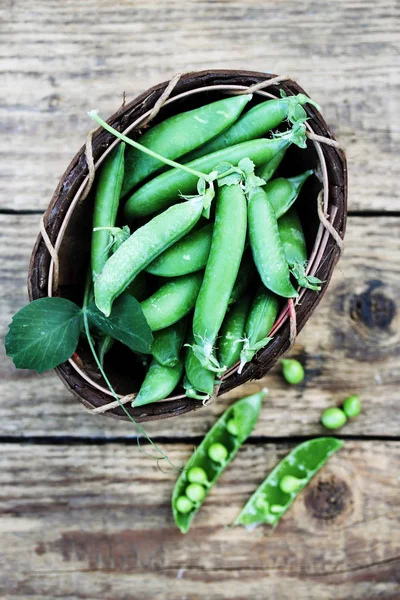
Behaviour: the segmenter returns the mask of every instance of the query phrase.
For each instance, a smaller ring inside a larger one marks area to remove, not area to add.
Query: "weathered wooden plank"
[[[176,472],[159,470],[152,459],[140,453],[136,445],[68,446],[4,444],[0,446],[0,530],[2,534],[2,552],[0,556],[0,594],[13,600],[30,596],[38,598],[128,598],[206,598],[218,599],[269,598],[284,600],[293,598],[293,588],[300,599],[395,598],[398,591],[400,558],[398,487],[400,444],[395,442],[347,442],[301,494],[275,530],[263,525],[251,533],[242,528],[227,528],[257,485],[289,449],[288,445],[248,445],[242,449],[200,510],[189,532],[185,537],[175,528],[170,511],[170,497]],[[168,454],[176,465],[186,460],[192,449],[186,445],[167,445]]]
[[[342,400],[347,394],[360,392],[363,403],[363,414],[344,428],[344,433],[352,435],[398,435],[400,430],[398,405],[400,384],[398,364],[400,348],[399,311],[398,307],[400,260],[398,241],[400,232],[400,217],[350,218],[346,240],[346,251],[324,300],[299,338],[292,354],[301,358],[307,368],[304,386],[292,387],[284,383],[277,367],[262,382],[253,382],[226,395],[208,408],[171,420],[149,423],[145,426],[151,435],[176,436],[202,435],[231,400],[266,386],[271,389],[254,435],[276,436],[320,434],[323,430],[318,421],[323,409]],[[86,413],[82,406],[67,392],[53,373],[38,376],[34,373],[16,370],[0,348],[0,435],[40,435],[107,436],[136,434],[133,425]],[[13,313],[27,301],[25,288],[29,254],[38,229],[38,217],[34,215],[0,216],[0,253],[3,257],[0,267],[0,278],[3,294],[0,300],[0,328],[2,339]],[[290,418],[286,417],[290,406]]]
[[[181,2],[155,0],[146,3],[127,0],[114,2],[111,11],[109,2],[92,0],[83,3],[78,0],[55,1],[39,0],[33,4],[22,0],[5,2],[0,59],[2,86],[0,93],[0,117],[2,141],[0,168],[2,205],[6,208],[30,209],[46,207],[60,176],[92,127],[86,113],[95,106],[106,116],[118,109],[124,89],[129,98],[178,71],[211,68],[244,68],[289,74],[301,83],[322,106],[324,114],[348,152],[350,170],[351,208],[359,210],[398,210],[397,162],[399,135],[397,110],[400,76],[398,60],[399,35],[398,28],[399,8],[396,0],[350,2],[339,0],[333,4],[314,2],[301,9],[294,0],[279,2],[279,12],[272,0],[260,3],[256,0],[187,2],[183,11]]]

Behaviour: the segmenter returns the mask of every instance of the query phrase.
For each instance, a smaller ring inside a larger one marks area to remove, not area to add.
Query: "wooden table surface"
[[[303,386],[288,387],[276,368],[262,381],[249,383],[194,414],[147,425],[147,430],[178,464],[187,459],[195,445],[232,400],[266,385],[270,391],[253,435],[208,498],[185,537],[175,528],[170,511],[170,497],[176,474],[169,469],[158,470],[154,461],[139,451],[132,425],[88,414],[65,389],[53,372],[41,375],[16,370],[1,348],[0,382],[0,598],[9,600],[100,599],[301,599],[400,599],[400,436],[400,321],[398,299],[400,294],[399,115],[399,4],[395,0],[267,1],[86,0],[3,0],[1,4],[0,169],[1,184],[0,271],[1,293],[0,329],[3,337],[13,313],[27,302],[26,281],[29,256],[39,228],[39,218],[49,201],[58,179],[92,126],[86,111],[96,107],[106,116],[118,109],[124,90],[128,99],[179,71],[209,68],[244,68],[292,75],[322,107],[323,113],[347,151],[350,177],[350,200],[346,250],[323,301],[290,353],[303,361],[307,374]],[[339,433],[346,443],[298,498],[275,531],[263,526],[252,532],[228,527],[247,498],[282,456],[299,441],[326,433],[318,422],[321,411],[358,391],[363,403],[362,414]]]

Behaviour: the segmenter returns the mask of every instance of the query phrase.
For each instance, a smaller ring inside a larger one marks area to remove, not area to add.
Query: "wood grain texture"
[[[113,113],[120,105],[123,91],[131,98],[152,85],[172,76],[175,72],[208,68],[242,68],[290,74],[321,104],[325,118],[348,151],[350,171],[351,210],[376,211],[398,211],[398,188],[395,174],[399,147],[399,123],[397,107],[399,98],[400,72],[398,57],[400,38],[398,29],[399,7],[396,0],[351,2],[341,0],[330,5],[321,1],[309,2],[302,8],[293,0],[276,3],[271,0],[261,3],[255,0],[187,2],[183,11],[181,2],[121,0],[111,4],[105,0],[67,0],[61,4],[53,0],[10,0],[4,2],[0,70],[2,74],[0,97],[0,129],[3,142],[0,155],[0,188],[2,208],[24,210],[45,209],[62,173],[92,127],[86,111],[98,107],[104,116]]]
[[[398,409],[400,384],[398,364],[400,351],[400,317],[398,308],[400,261],[398,241],[400,233],[400,217],[367,218],[353,217],[349,219],[345,254],[336,271],[327,295],[300,336],[292,353],[306,365],[306,379],[303,386],[293,387],[284,383],[277,367],[264,379],[236,389],[205,409],[170,420],[146,424],[146,430],[153,436],[186,437],[203,435],[233,399],[266,386],[271,390],[254,433],[258,436],[277,437],[321,434],[324,430],[318,423],[321,412],[331,404],[339,404],[349,394],[359,392],[363,403],[363,415],[346,425],[343,434],[398,436],[400,426]],[[104,417],[90,415],[65,389],[53,372],[39,376],[34,373],[16,370],[1,348],[0,373],[0,435],[38,436],[43,435],[104,436],[136,435],[134,426]],[[38,217],[34,215],[1,215],[0,220],[0,253],[5,259],[0,264],[0,278],[4,293],[1,303],[0,329],[2,338],[13,313],[27,301],[25,288],[29,253],[38,229]],[[290,406],[290,418],[283,417]]]
[[[242,528],[227,528],[257,485],[290,448],[288,444],[245,446],[208,497],[187,535],[183,536],[174,526],[170,508],[170,496],[177,473],[159,471],[153,460],[141,454],[136,446],[107,445],[103,446],[0,445],[0,529],[2,533],[2,552],[0,556],[0,595],[11,600],[28,598],[129,599],[202,598],[240,600],[246,598],[292,600],[294,585],[299,600],[396,598],[400,581],[400,559],[398,485],[400,462],[400,444],[379,442],[347,442],[342,450],[331,459],[298,498],[275,530],[263,525],[251,533]],[[187,459],[192,449],[189,445],[167,446],[169,457],[177,464]]]

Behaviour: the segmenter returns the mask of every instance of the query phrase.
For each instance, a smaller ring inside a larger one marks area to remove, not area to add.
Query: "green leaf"
[[[24,307],[13,317],[5,340],[6,354],[12,358],[16,368],[30,369],[35,370],[39,373],[53,368],[61,364],[71,357],[76,349],[79,340],[81,320],[81,308],[69,300],[61,298],[50,298],[46,297],[34,301]]]
[[[88,317],[90,324],[108,335],[126,345],[133,351],[144,353],[150,353],[150,349],[153,338],[150,328],[145,318],[139,302],[133,297],[128,294],[123,294],[114,302],[111,314],[107,319],[97,308],[93,301],[87,309]]]

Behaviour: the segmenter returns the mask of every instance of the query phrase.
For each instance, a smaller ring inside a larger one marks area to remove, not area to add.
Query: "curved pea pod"
[[[279,234],[278,225],[274,210],[265,191],[259,187],[250,196],[248,204],[248,224],[250,244],[254,261],[261,279],[264,284],[268,289],[281,296],[288,298],[292,298],[298,295],[290,281],[290,273],[283,246]]]
[[[244,332],[244,340],[243,347],[240,354],[240,366],[237,372],[241,373],[245,364],[250,361],[258,351],[267,345],[271,338],[267,337],[271,329],[275,322],[279,309],[279,301],[277,297],[266,289],[264,285],[260,285],[251,305],[246,321]]]
[[[229,304],[233,304],[240,298],[241,298],[257,275],[257,271],[252,257],[251,250],[247,249],[244,253],[242,259],[236,280],[230,297]]]
[[[93,229],[100,227],[114,227],[117,215],[121,188],[124,175],[124,163],[125,143],[121,142],[107,157],[101,168],[98,181],[93,213]],[[111,252],[111,234],[106,228],[98,231],[93,231],[92,235],[91,252],[91,264],[93,280],[95,280],[102,270]]]
[[[193,334],[195,343],[193,349],[203,366],[211,370],[220,370],[218,363],[214,355],[214,345],[226,313],[232,291],[239,269],[245,244],[247,223],[247,212],[246,199],[243,191],[239,185],[233,185],[220,188],[217,196],[215,221],[210,252],[205,271],[204,277],[196,303],[193,320]]]
[[[303,94],[299,94],[296,96],[290,96],[279,99],[265,101],[256,105],[240,117],[232,126],[210,141],[190,154],[187,158],[189,160],[244,142],[261,137],[279,125],[287,118],[293,123],[306,121],[307,116],[305,111],[302,107],[303,104],[310,103],[314,104],[308,97]]]
[[[253,528],[262,522],[273,526],[277,524],[280,519],[290,506],[298,494],[309,482],[316,473],[325,463],[331,455],[343,446],[343,441],[333,438],[326,437],[307,441],[294,448],[273,470],[253,494],[236,519],[233,525],[243,525]]]
[[[203,273],[192,274],[172,279],[165,284],[160,288],[149,298],[140,303],[144,315],[152,331],[156,331],[166,328],[180,320],[193,310],[202,283]]]
[[[107,354],[114,344],[114,338],[108,335],[102,335],[98,341],[97,346],[97,351],[100,362],[103,367],[104,365],[104,361],[106,354]]]
[[[169,118],[154,126],[137,140],[142,145],[166,158],[173,160],[189,152],[219,134],[237,119],[246,105],[252,99],[251,94],[223,99],[192,110],[184,112]],[[164,166],[163,162],[130,146],[127,149],[125,162],[126,166],[121,195],[127,194],[133,187]]]
[[[199,360],[195,355],[191,347],[190,346],[186,348],[185,364],[185,375],[184,386],[188,397],[199,399],[204,399],[213,396],[215,380],[215,373],[203,367]],[[188,341],[190,345],[193,343],[193,339],[191,335]]]
[[[190,231],[200,218],[204,206],[203,197],[197,197],[180,204],[171,207],[135,231],[118,249],[107,261],[101,273],[97,278],[94,284],[94,290],[96,305],[105,315],[109,317],[114,299],[126,289],[140,271],[147,267],[156,257]]]
[[[255,172],[257,176],[263,179],[267,183],[272,177],[280,165],[286,153],[287,148],[284,149],[277,153],[271,160],[257,168]]]
[[[187,319],[183,319],[164,329],[159,330],[154,333],[151,349],[152,354],[157,361],[163,366],[174,367],[179,361],[179,356],[183,343],[187,325]]]
[[[198,180],[196,176],[176,168],[159,175],[138,189],[128,200],[124,208],[124,216],[127,221],[152,214],[177,202],[180,196],[185,196],[195,193]],[[190,162],[186,166],[205,174],[211,173],[219,163],[226,162],[237,165],[243,158],[247,157],[254,162],[256,166],[260,165],[268,161],[278,152],[287,147],[292,143],[305,147],[305,127],[300,127],[288,131],[282,136],[271,139],[260,139],[242,143],[213,153]]]
[[[239,361],[244,339],[244,331],[251,300],[249,292],[236,302],[226,315],[221,330],[220,335],[218,357],[220,365],[229,368]]]
[[[190,233],[157,257],[145,270],[154,275],[165,277],[175,277],[195,272],[204,268],[207,262],[210,250],[213,229],[212,224],[208,224],[204,227]]]
[[[187,468],[180,475],[175,485],[172,496],[172,510],[175,522],[182,533],[187,532],[195,515],[202,503],[194,504],[188,512],[181,512],[177,509],[178,499],[185,495],[189,483],[188,475],[192,469],[197,467],[204,470],[207,479],[204,490],[204,499],[225,468],[233,459],[240,447],[251,433],[258,418],[265,392],[262,391],[237,401],[224,412],[207,434],[187,464]],[[222,445],[226,450],[226,458],[218,463],[210,459],[209,454],[210,447],[215,444]],[[234,422],[236,426],[234,436],[228,429],[233,430],[228,424]]]
[[[182,376],[183,370],[183,364],[180,360],[174,367],[162,366],[154,358],[144,379],[138,394],[131,404],[136,407],[165,399],[177,386]]]
[[[306,243],[301,223],[296,211],[293,207],[278,220],[278,225],[280,237],[283,245],[286,258],[288,263],[291,268],[291,272],[300,286],[311,289],[315,291],[320,291],[322,282],[319,278],[306,275],[305,270],[307,262],[307,250]]]
[[[274,209],[277,220],[278,219],[287,212],[299,196],[302,187],[308,177],[314,173],[313,170],[308,170],[297,176],[289,178],[278,178],[271,181],[265,186],[263,186]]]

